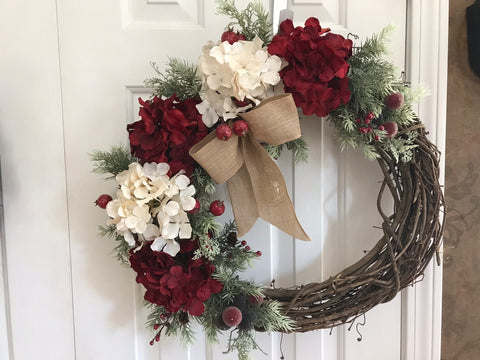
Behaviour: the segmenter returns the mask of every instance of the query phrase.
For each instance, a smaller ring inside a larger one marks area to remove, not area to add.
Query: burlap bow
[[[282,173],[258,141],[263,141],[273,145],[280,145],[300,137],[301,133],[296,106],[290,94],[284,94],[267,99],[248,113],[238,114],[248,123],[250,131],[243,137],[232,136],[228,141],[219,140],[213,131],[190,150],[190,154],[210,175],[214,181],[220,184],[227,181],[239,237],[245,235],[251,228],[259,217],[274,225],[295,238],[303,240],[311,240],[299,223],[295,213],[294,207],[289,197]]]

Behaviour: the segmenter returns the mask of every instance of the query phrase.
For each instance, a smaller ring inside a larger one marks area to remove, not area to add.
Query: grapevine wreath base
[[[236,350],[240,360],[247,360],[252,350],[260,350],[255,340],[255,331],[304,332],[350,323],[378,304],[392,300],[400,290],[412,284],[420,277],[440,246],[443,227],[444,200],[439,180],[439,151],[427,138],[426,130],[413,110],[413,105],[422,95],[421,89],[415,90],[398,77],[397,69],[385,58],[390,27],[355,48],[351,40],[321,27],[317,18],[306,19],[305,26],[295,27],[290,19],[281,22],[278,34],[273,35],[268,14],[259,3],[251,3],[242,11],[237,10],[233,0],[218,0],[218,11],[232,19],[219,41],[206,43],[196,66],[171,58],[164,73],[154,66],[158,76],[145,81],[154,93],[149,100],[140,99],[140,120],[128,125],[130,148],[114,148],[110,151],[94,151],[94,172],[106,174],[117,182],[115,196],[102,194],[95,203],[110,216],[100,234],[115,239],[117,259],[136,272],[136,281],[145,288],[144,298],[150,311],[147,322],[154,332],[151,346],[164,335],[179,335],[187,344],[196,340],[191,324],[198,321],[209,342],[215,342],[223,331],[230,332],[226,352]],[[241,278],[241,272],[263,255],[241,239],[260,217],[298,240],[310,240],[297,218],[281,172],[273,160],[279,157],[283,149],[291,150],[296,160],[307,161],[307,145],[301,134],[298,109],[306,115],[318,115],[303,121],[329,121],[342,148],[351,147],[362,150],[367,159],[378,161],[383,177],[377,201],[383,235],[376,245],[359,261],[327,280],[286,289],[262,287]],[[225,205],[216,196],[215,183],[227,182],[235,220],[222,225],[215,219],[225,211]]]
[[[443,194],[439,181],[439,153],[436,147],[427,139],[423,125],[419,123],[413,126],[419,134],[415,141],[418,146],[411,161],[407,163],[397,163],[392,155],[378,148],[381,157],[377,160],[384,176],[377,199],[377,207],[382,219],[383,236],[373,248],[359,261],[321,283],[311,283],[292,289],[264,289],[265,295],[284,304],[284,313],[295,321],[295,332],[305,332],[318,329],[330,328],[350,321],[365,313],[376,305],[392,300],[400,290],[413,284],[415,280],[422,276],[425,269],[440,247],[443,227],[443,221],[438,217],[444,206]],[[387,188],[394,200],[394,213],[388,217],[382,208],[382,199]]]

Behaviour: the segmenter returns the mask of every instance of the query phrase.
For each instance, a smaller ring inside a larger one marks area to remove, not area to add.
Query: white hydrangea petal
[[[151,216],[149,212],[149,209],[147,205],[142,205],[144,206],[138,206],[133,209],[133,214],[145,222],[147,222],[150,220]]]
[[[123,235],[125,232],[129,232],[129,228],[125,225],[125,219],[121,219],[117,224],[117,231],[121,234]]]
[[[131,197],[130,189],[129,187],[125,185],[121,185],[120,191],[121,189],[122,194],[126,199],[130,199]]]
[[[274,85],[275,85],[280,81],[280,77],[278,73],[276,72],[267,72],[262,75],[262,81],[267,84]]]
[[[156,164],[154,163],[144,163],[143,166],[143,171],[144,175],[151,179],[155,178],[156,168]]]
[[[152,223],[148,224],[143,232],[143,234],[144,238],[148,241],[150,241],[154,239],[160,235],[160,231],[158,227],[154,224],[150,224]]]
[[[182,239],[187,239],[191,238],[192,230],[192,228],[190,224],[188,223],[184,224],[181,224],[180,226],[179,233],[179,237]]]
[[[181,197],[191,197],[196,194],[196,190],[194,186],[195,185],[189,185],[189,186],[185,188],[185,189],[181,191],[180,196]]]
[[[119,206],[118,204],[118,200],[112,200],[107,204],[106,209],[107,215],[112,218],[116,218],[118,215],[118,210]]]
[[[144,199],[148,197],[149,196],[149,192],[148,192],[147,188],[143,187],[141,188],[136,188],[134,191],[134,196],[138,199]]]
[[[209,55],[217,61],[218,63],[223,64],[224,62],[224,53],[220,47],[221,46],[215,46],[209,51]]]
[[[167,241],[161,237],[157,237],[150,246],[150,248],[154,251],[162,251],[163,249],[167,243]]]
[[[257,36],[256,35],[252,42],[256,49],[258,49],[262,48],[263,42],[263,40],[262,40]]]
[[[179,175],[175,178],[175,182],[179,189],[181,190],[185,190],[188,186],[190,183],[190,179],[185,175]]]
[[[172,241],[168,241],[166,245],[163,250],[166,253],[172,256],[173,257],[175,257],[180,250],[180,246],[179,243],[174,240],[170,240]]]
[[[196,107],[198,111],[200,114],[204,114],[210,107],[210,105],[208,101],[207,100],[203,100],[202,102],[196,105]]]
[[[163,176],[167,175],[170,169],[170,165],[167,163],[158,163],[156,167],[156,172],[158,176]]]
[[[266,64],[270,70],[270,71],[277,72],[277,73],[281,70],[282,66],[282,59],[275,55],[273,56],[271,56],[267,59]]]
[[[259,63],[263,63],[267,62],[268,58],[268,54],[267,52],[263,50],[260,50],[255,53],[255,60],[259,62]]]
[[[117,212],[118,216],[122,217],[126,218],[125,217],[129,216],[129,212],[125,207],[121,206],[119,206]]]
[[[128,231],[123,234],[125,240],[131,247],[135,245],[135,241],[134,237],[130,231]]]
[[[163,210],[158,213],[157,218],[158,221],[160,226],[163,227],[169,223],[170,221],[170,216],[167,214],[166,214]]]
[[[173,197],[173,196],[178,194],[179,192],[178,186],[173,183],[170,183],[168,188],[165,192],[165,195],[169,197],[169,198]]]
[[[130,177],[130,167],[129,170],[125,170],[116,175],[116,179],[117,183],[121,184],[125,184],[128,180]]]
[[[125,218],[125,223],[126,227],[130,229],[134,229],[136,227],[138,220],[139,219],[135,216],[131,215]]]
[[[178,202],[174,201],[170,201],[164,206],[164,210],[169,216],[173,216],[177,215],[180,210],[180,205]]]
[[[193,209],[195,207],[196,201],[194,198],[189,196],[190,197],[185,197],[181,199],[181,206],[184,211],[189,211]]]
[[[229,50],[225,49],[225,51],[237,55],[245,50],[245,46],[248,46],[249,42],[242,41],[238,41],[232,44],[231,44],[227,41],[228,42],[223,42],[225,43],[225,47],[229,46]]]
[[[178,223],[167,223],[162,229],[162,231],[161,236],[165,238],[166,239],[173,239],[178,236],[179,228],[180,227]]]
[[[135,232],[141,234],[144,232],[147,226],[147,224],[143,219],[137,218],[137,222],[135,228]]]

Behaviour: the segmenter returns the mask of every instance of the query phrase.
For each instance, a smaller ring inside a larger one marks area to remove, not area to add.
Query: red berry
[[[379,136],[377,135],[376,134],[374,138],[376,142],[377,141],[379,140]]]
[[[368,124],[366,125],[370,124],[370,119],[366,118],[365,120],[365,124]]]
[[[159,324],[155,324],[153,328],[155,329],[153,330],[157,330],[158,329],[160,325]]]
[[[246,40],[245,36],[242,34],[237,33],[232,30],[227,30],[222,34],[221,39],[222,42],[227,41],[231,44],[241,40]]]
[[[393,122],[387,122],[383,124],[388,137],[391,138],[395,137],[395,136],[398,132],[398,127],[397,123]]]
[[[380,125],[378,129],[381,131],[385,130],[385,127],[382,125]]]
[[[232,129],[226,124],[220,124],[216,129],[216,135],[218,139],[225,141],[229,140],[232,135]]]
[[[404,98],[403,94],[397,92],[389,95],[385,98],[384,103],[388,109],[392,110],[396,110],[400,108],[404,105]]]
[[[155,337],[155,341],[158,342],[159,342],[160,338],[160,334],[157,334]]]
[[[246,246],[245,249],[246,251],[250,251],[251,247],[250,249],[250,246]]]
[[[107,194],[103,194],[102,196],[101,194],[95,202],[96,205],[103,209],[106,209],[107,204],[112,200],[112,198],[111,196]]]
[[[366,116],[366,120],[370,120],[374,119],[375,115],[371,112],[369,112]]]
[[[248,299],[251,304],[258,305],[262,304],[264,301],[264,300],[263,296],[259,295],[253,296],[255,295],[250,295],[249,294]]]
[[[370,127],[369,128],[368,126],[367,131],[369,134],[372,130],[372,128]]]
[[[196,202],[194,208],[187,212],[190,214],[196,214],[200,211],[201,205],[198,199],[195,199]]]
[[[261,251],[258,251],[256,252],[257,256],[260,256],[258,257],[262,256],[262,252]]]
[[[362,120],[358,118],[357,117],[356,122],[357,124],[361,124]]]
[[[250,104],[250,100],[246,98],[245,98],[241,101],[236,98],[234,98],[234,100],[235,104],[239,107],[243,107],[248,105]]]
[[[225,206],[223,202],[224,201],[216,200],[210,204],[210,212],[215,216],[219,216],[223,214],[225,210]]]
[[[228,326],[233,327],[239,325],[242,320],[242,314],[240,310],[237,307],[233,306],[229,306],[223,311],[222,315],[222,319],[224,323]]]
[[[154,344],[154,340],[152,340],[148,343],[153,346]]]
[[[234,134],[241,137],[242,136],[246,135],[249,129],[247,122],[244,120],[237,120],[233,125],[233,130]]]
[[[241,240],[241,245],[244,246],[248,243],[244,240],[242,242]]]

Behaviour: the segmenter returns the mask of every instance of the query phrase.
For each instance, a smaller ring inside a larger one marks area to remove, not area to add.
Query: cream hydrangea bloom
[[[135,233],[140,241],[155,241],[152,245],[153,250],[159,249],[161,244],[171,256],[175,256],[179,250],[179,246],[174,239],[178,237],[185,239],[190,238],[192,229],[186,212],[193,209],[196,201],[193,197],[195,190],[194,186],[190,184],[190,179],[180,172],[171,178],[167,175],[170,168],[168,164],[164,163],[157,164],[151,163],[144,164],[132,163],[128,169],[117,175],[116,180],[120,186],[116,198],[107,204],[107,214],[111,217],[107,224],[114,224],[118,233],[124,236],[125,240],[131,246],[135,246]]]
[[[254,104],[258,104],[263,100],[274,95],[275,87],[281,81],[279,73],[282,67],[282,60],[277,56],[269,54],[266,48],[262,48],[262,40],[257,37],[251,41],[240,41],[230,44],[227,40],[216,45],[212,42],[207,43],[203,48],[203,54],[199,60],[198,72],[202,80],[202,103],[198,104],[197,108],[200,113],[206,126],[211,128],[221,116],[224,120],[235,118],[237,114],[246,111],[251,105],[240,107],[236,105],[232,98],[242,101],[246,99],[251,100]]]

